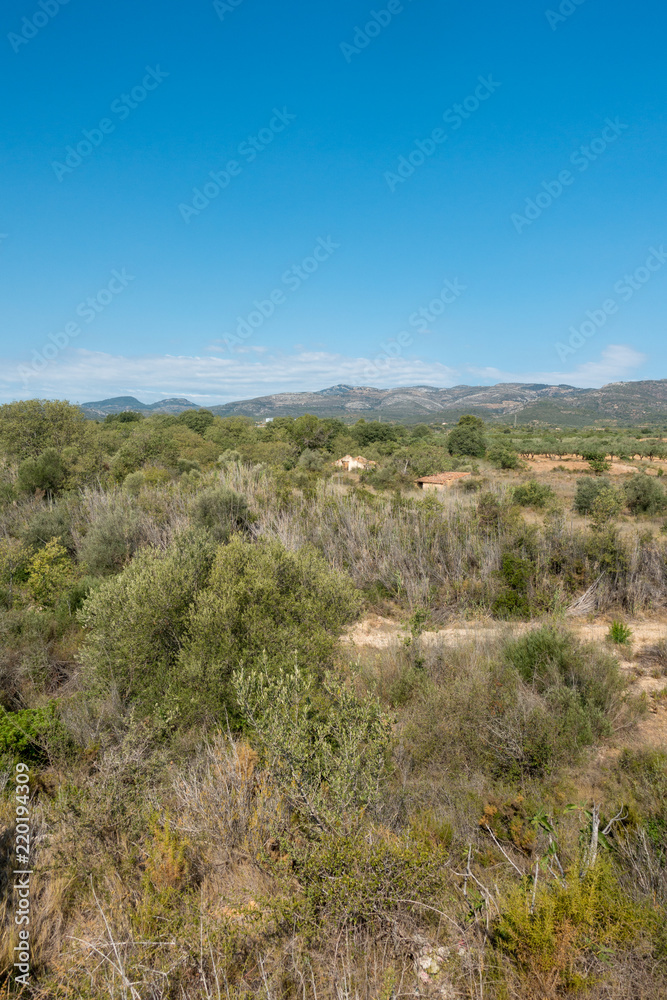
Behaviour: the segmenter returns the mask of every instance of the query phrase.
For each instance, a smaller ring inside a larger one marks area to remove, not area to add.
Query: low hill
[[[102,419],[108,415],[131,411],[149,414],[160,413],[177,414],[189,409],[198,409],[197,405],[182,397],[167,398],[152,404],[145,404],[131,396],[120,396],[98,401],[79,404],[86,416],[92,419]]]

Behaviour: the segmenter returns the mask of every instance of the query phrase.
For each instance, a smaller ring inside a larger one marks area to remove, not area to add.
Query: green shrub
[[[35,551],[54,538],[73,555],[75,551],[75,545],[71,531],[72,519],[64,500],[61,499],[44,509],[35,511],[22,532],[22,538],[25,544]]]
[[[0,706],[0,763],[18,761],[28,764],[43,765],[48,761],[50,756],[67,749],[70,745],[70,737],[57,717],[55,703],[51,702],[47,707],[24,709],[11,713]]]
[[[640,473],[631,478],[625,485],[625,492],[627,505],[632,514],[655,514],[663,512],[667,507],[667,495],[663,486],[656,478]]]
[[[140,412],[134,411],[123,411],[116,414],[108,414],[105,418],[104,422],[106,425],[113,424],[128,424],[138,422],[144,419],[144,415]]]
[[[176,537],[168,550],[142,549],[122,573],[101,585],[88,599],[78,616],[88,631],[81,655],[91,685],[117,691],[124,702],[136,701],[171,722],[208,718],[232,706],[230,676],[239,665],[262,666],[265,650],[272,670],[293,663],[295,657],[313,667],[330,664],[341,629],[357,615],[361,600],[348,578],[329,569],[323,558],[313,551],[288,552],[277,542],[248,543],[237,537],[217,549],[209,533],[190,531]]]
[[[129,473],[125,478],[123,482],[123,487],[130,495],[135,497],[138,496],[146,480],[143,472],[141,470]]]
[[[667,752],[660,750],[647,748],[637,750],[629,748],[624,748],[618,760],[618,770],[630,776],[638,783],[651,792],[667,800]]]
[[[149,486],[162,486],[171,481],[171,474],[166,468],[156,465],[147,465],[141,470],[144,478],[144,483]]]
[[[225,487],[205,489],[198,493],[192,508],[192,517],[194,525],[208,530],[215,540],[221,542],[227,541],[234,532],[245,531],[250,527],[251,519],[247,501],[245,497]]]
[[[611,463],[606,459],[606,453],[595,451],[587,451],[583,453],[583,458],[587,461],[592,471],[599,475],[610,470]]]
[[[30,554],[26,547],[19,539],[8,536],[0,537],[0,582],[8,586],[3,586],[0,601],[4,607],[8,608],[12,607],[16,584],[25,579],[27,562]]]
[[[305,917],[314,932],[320,920],[328,918],[341,927],[367,925],[377,930],[382,925],[391,928],[396,926],[397,914],[405,913],[406,902],[415,906],[415,912],[423,916],[420,906],[441,908],[448,884],[447,851],[442,846],[405,836],[388,840],[372,840],[359,834],[344,837],[329,833],[313,844],[294,853],[294,868],[303,888]]]
[[[504,587],[498,592],[491,605],[492,614],[498,619],[507,620],[515,618],[524,618],[529,617],[531,609],[529,600],[525,593],[509,587]]]
[[[0,469],[0,511],[12,504],[16,498],[16,491],[13,484],[6,471]]]
[[[217,689],[225,701],[232,671],[241,665],[275,670],[293,665],[295,660],[313,670],[330,665],[342,629],[356,618],[361,606],[361,597],[347,576],[330,568],[322,556],[310,548],[291,553],[276,541],[262,541],[252,544],[237,536],[218,551],[206,589],[196,596],[188,621],[188,638],[180,658],[181,668],[192,684],[204,684]]]
[[[527,507],[544,508],[549,500],[555,496],[554,490],[547,484],[540,483],[537,479],[531,479],[515,487],[512,491],[512,499],[514,503]]]
[[[519,464],[519,455],[509,444],[503,443],[501,444],[495,444],[488,449],[487,457],[493,464],[503,469],[509,470],[518,468]]]
[[[32,557],[27,566],[27,587],[35,601],[40,605],[51,607],[55,605],[72,579],[73,571],[66,549],[54,538],[49,541]]]
[[[504,618],[521,617],[530,614],[530,603],[528,597],[528,587],[535,571],[535,566],[532,560],[524,558],[511,552],[507,552],[502,555],[500,575],[505,585],[492,603],[492,611],[497,617]]]
[[[375,491],[399,491],[404,484],[402,478],[395,468],[389,466],[367,469],[361,473],[360,480],[364,485],[372,486]]]
[[[242,463],[242,456],[237,450],[228,449],[218,456],[217,464],[224,468],[233,465]]]
[[[484,425],[482,419],[472,416],[462,416],[459,420],[457,426],[450,432],[447,442],[448,451],[453,455],[463,455],[473,457],[483,457],[486,450],[486,444],[483,431]]]
[[[362,418],[348,430],[360,447],[366,447],[371,444],[396,441],[405,432],[404,428],[384,422],[376,421],[367,422]],[[315,435],[311,434],[311,439],[315,439]],[[308,442],[303,443],[317,443],[312,440]],[[317,420],[310,416],[309,420]],[[297,418],[301,421],[305,418]]]
[[[176,464],[177,471],[181,475],[187,474],[191,472],[201,472],[201,467],[199,462],[183,458],[179,458]]]
[[[584,645],[571,634],[555,626],[542,626],[507,644],[504,653],[506,660],[517,670],[523,681],[541,694],[551,694],[564,686],[576,694],[584,709],[599,717],[601,731],[607,731],[608,726],[602,719],[616,707],[626,685],[616,659],[592,646]]]
[[[503,514],[503,509],[500,501],[497,495],[490,491],[481,491],[478,498],[476,506],[476,511],[478,520],[481,526],[485,528],[498,528],[502,520]]]
[[[323,464],[323,459],[320,453],[311,449],[306,448],[301,454],[298,461],[298,465],[299,467],[308,471],[321,471]]]
[[[208,428],[212,425],[215,419],[214,415],[210,410],[204,409],[198,409],[196,410],[187,410],[182,412],[178,417],[178,422],[185,425],[191,430],[202,436]]]
[[[141,536],[141,526],[135,512],[119,509],[111,509],[100,514],[90,527],[79,547],[79,561],[85,565],[90,574],[97,575],[119,571],[138,548]]]
[[[63,488],[67,479],[68,469],[59,452],[53,448],[48,448],[37,457],[25,459],[19,466],[17,481],[18,488],[24,492],[31,493],[41,490],[47,497],[51,497]]]
[[[591,477],[587,477],[577,480],[574,502],[574,509],[581,515],[589,515],[593,513],[594,505],[596,500],[601,493],[606,490],[614,490],[609,480],[604,478]]]
[[[46,400],[33,399],[13,402],[0,406],[0,443],[4,452],[12,459],[23,459],[27,456],[35,457],[49,448],[61,449],[73,445],[80,445],[85,438],[89,426],[84,414],[79,408],[63,400]]]
[[[355,825],[362,816],[360,811],[376,804],[380,793],[380,781],[384,775],[391,734],[391,721],[382,711],[377,700],[370,696],[358,697],[352,689],[330,673],[325,677],[321,694],[318,700],[313,677],[296,668],[269,678],[264,670],[240,671],[234,674],[233,685],[241,711],[259,743],[272,776],[292,806],[321,829]]]
[[[629,644],[633,633],[631,629],[626,624],[619,620],[616,619],[612,621],[607,636],[608,640],[616,644]]]
[[[596,530],[603,530],[620,514],[624,506],[624,499],[619,491],[610,486],[604,487],[597,493],[592,505],[591,513],[593,521],[593,525]]]
[[[85,576],[73,580],[60,596],[59,603],[63,605],[67,610],[69,614],[76,614],[83,606],[85,602],[94,590],[103,584],[103,578],[94,576]]]
[[[104,583],[92,593],[78,615],[87,632],[81,655],[91,685],[117,691],[123,701],[138,699],[151,708],[164,696],[178,654],[186,637],[190,607],[196,594],[205,584],[214,557],[215,547],[209,537],[190,531],[176,536],[167,552],[153,548],[142,549],[121,573]]]
[[[648,913],[629,899],[612,866],[607,860],[599,860],[582,878],[575,865],[562,880],[542,876],[533,888],[529,883],[511,890],[501,905],[501,913],[495,924],[493,939],[496,948],[510,956],[522,980],[531,996],[579,995],[579,988],[593,985],[592,977],[581,975],[580,970],[595,956],[610,955],[613,948],[623,949],[640,940],[653,923]]]
[[[111,472],[117,481],[125,481],[127,475],[140,469],[147,465],[171,467],[175,467],[178,457],[178,446],[169,433],[168,415],[162,415],[159,422],[156,417],[138,423],[129,437],[123,442],[111,461]]]
[[[532,631],[506,645],[504,652],[506,662],[516,670],[524,684],[543,700],[526,713],[518,713],[515,718],[516,738],[507,740],[503,753],[496,755],[509,774],[515,761],[519,773],[547,773],[553,766],[566,759],[575,760],[580,749],[610,734],[612,720],[619,715],[624,702],[625,682],[616,659],[601,652],[596,647],[583,645],[574,636],[554,626],[546,626]]]

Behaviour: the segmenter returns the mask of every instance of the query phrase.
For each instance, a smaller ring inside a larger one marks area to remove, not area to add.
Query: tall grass
[[[436,622],[458,613],[493,613],[501,617],[526,617],[563,610],[590,587],[587,609],[599,611],[614,607],[637,611],[667,602],[667,540],[642,538],[638,535],[620,538],[612,532],[592,532],[567,524],[561,515],[545,516],[543,525],[527,524],[503,488],[474,497],[458,492],[439,497],[385,498],[360,490],[344,493],[332,481],[316,481],[310,488],[299,490],[268,469],[235,464],[198,481],[144,487],[136,498],[120,488],[88,488],[60,499],[55,505],[32,499],[4,512],[4,530],[20,536],[35,515],[50,515],[86,570],[86,559],[94,572],[105,571],[105,557],[115,569],[140,546],[168,547],[174,535],[192,522],[200,490],[217,483],[245,497],[253,519],[249,529],[254,535],[275,538],[291,551],[313,544],[334,568],[344,569],[373,602],[391,601],[411,611],[427,608]],[[104,546],[118,554],[105,556]]]

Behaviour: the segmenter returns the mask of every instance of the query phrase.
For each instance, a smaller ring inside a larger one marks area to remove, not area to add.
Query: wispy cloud
[[[236,351],[233,356],[160,356],[126,357],[75,349],[24,386],[14,365],[0,363],[0,393],[6,397],[51,396],[83,401],[110,396],[131,394],[158,399],[165,396],[182,395],[195,400],[226,401],[283,391],[310,391],[342,383],[369,385],[369,360],[363,357],[355,358],[324,351],[303,351],[288,355],[267,355],[252,351],[242,357]],[[372,384],[381,387],[421,384],[448,386],[456,383],[459,373],[443,364],[396,358],[387,360],[381,373],[373,372]]]
[[[119,395],[136,395],[143,399],[154,400],[169,396],[184,396],[201,403],[221,402],[280,392],[312,391],[340,383],[388,388],[422,384],[445,387],[476,380],[486,383],[515,382],[565,383],[583,387],[595,387],[630,376],[647,358],[629,346],[615,345],[604,349],[599,360],[583,363],[571,371],[505,371],[498,368],[468,365],[458,370],[441,363],[399,357],[386,360],[380,371],[374,364],[369,378],[369,359],[322,351],[300,351],[290,354],[270,354],[252,350],[223,357],[209,355],[199,357],[162,355],[129,357],[74,348],[25,385],[20,378],[17,364],[0,361],[0,396],[5,399],[33,397],[59,397],[81,402]]]
[[[531,382],[551,384],[568,384],[576,387],[595,388],[611,382],[617,381],[629,376],[644,364],[648,357],[628,345],[610,345],[603,350],[599,359],[582,363],[569,371],[553,371],[509,372],[493,367],[466,366],[466,372],[487,382]]]

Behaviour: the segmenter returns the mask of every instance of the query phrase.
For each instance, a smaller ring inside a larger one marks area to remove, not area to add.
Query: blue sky
[[[0,398],[65,397],[79,402],[128,393],[147,401],[178,394],[205,404],[274,392],[319,389],[339,382],[379,386],[539,381],[593,386],[626,379],[666,377],[667,197],[664,59],[666,12],[654,2],[524,0],[516,5],[398,0],[274,4],[266,0],[145,1],[17,0],[0,13],[0,71],[3,90],[0,226]]]

